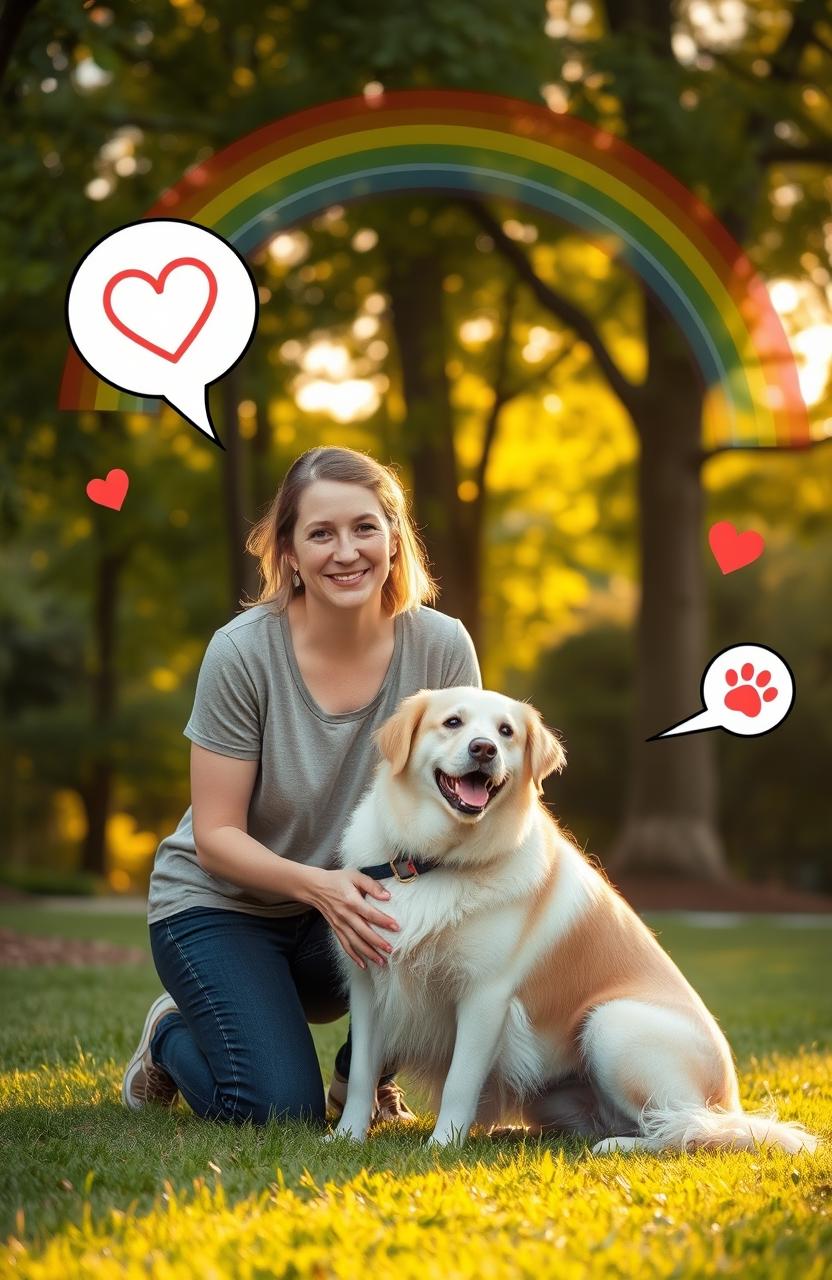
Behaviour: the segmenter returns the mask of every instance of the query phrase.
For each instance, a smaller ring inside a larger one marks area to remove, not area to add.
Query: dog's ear
[[[562,770],[566,763],[566,753],[558,736],[546,727],[539,712],[534,708],[526,704],[525,714],[527,731],[526,750],[526,762],[538,793],[542,794],[542,780],[553,772]]]
[[[422,690],[403,699],[395,713],[384,722],[372,735],[382,755],[390,762],[394,776],[403,771],[409,759],[414,738],[427,707],[430,695],[430,690]]]

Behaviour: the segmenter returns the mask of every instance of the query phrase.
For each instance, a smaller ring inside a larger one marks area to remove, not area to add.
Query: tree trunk
[[[457,549],[460,571],[457,590],[457,607],[456,612],[469,632],[475,648],[478,652],[483,639],[482,632],[481,599],[483,558],[485,554],[483,531],[484,493],[480,493],[474,501],[461,504],[460,518],[463,535]]]
[[[441,609],[460,618],[470,631],[476,623],[469,589],[470,553],[465,543],[465,527],[458,493],[452,410],[446,370],[442,297],[442,268],[434,252],[394,255],[389,264],[388,278],[393,326],[398,346],[407,416],[404,432],[404,446],[412,468],[415,513],[441,592]]]
[[[680,358],[681,339],[674,335],[654,300],[646,297],[650,366],[644,415],[639,414],[642,586],[637,683],[638,702],[631,793],[627,817],[609,865],[612,870],[648,868],[714,879],[728,875],[715,818],[717,781],[713,730],[649,743],[645,738],[698,711],[701,675],[707,658],[702,524],[703,498],[696,450],[701,448],[701,395],[691,387],[691,362]],[[791,27],[771,60],[770,84],[790,85],[815,26],[826,14],[825,0],[807,0],[793,10]],[[637,25],[657,42],[670,62],[672,8],[658,0],[633,0],[606,7],[611,31],[623,34]],[[743,243],[766,180],[763,164],[757,164],[744,197],[722,212],[722,220],[737,241]],[[771,136],[775,116],[751,109],[747,116],[745,136],[752,151],[760,157],[765,136]],[[650,153],[649,119],[641,113],[646,130],[643,137],[625,101],[628,141]]]
[[[681,335],[652,298],[646,299],[649,372],[638,424],[641,446],[639,469],[640,547],[642,588],[636,662],[636,707],[629,802],[622,830],[607,863],[611,872],[646,870],[718,880],[727,874],[716,822],[716,782],[713,734],[704,732],[656,741],[645,740],[700,710],[699,688],[707,656],[707,619],[702,529],[704,500],[700,475],[702,388]]]
[[[106,836],[106,825],[109,817],[113,775],[112,766],[107,759],[99,757],[93,760],[89,779],[82,793],[82,797],[86,813],[87,827],[82,856],[82,870],[102,877],[106,875],[108,855]]]
[[[22,869],[26,864],[26,850],[23,835],[25,824],[22,820],[21,792],[17,780],[18,756],[13,746],[9,746],[0,752],[0,807],[4,820],[2,845],[0,849],[1,860],[8,866]]]
[[[82,870],[102,876],[106,874],[107,860],[106,825],[109,814],[114,772],[110,756],[108,739],[116,706],[115,635],[119,575],[127,556],[127,552],[103,550],[97,563],[94,626],[96,658],[92,681],[92,710],[96,743],[94,747],[87,780],[81,792],[87,819],[87,830],[82,851]]]
[[[276,494],[270,471],[272,447],[272,438],[268,422],[268,397],[264,396],[257,399],[255,434],[251,441],[250,453],[252,468],[251,474],[253,510],[255,518],[262,516]]]
[[[245,517],[248,506],[246,498],[246,461],[238,423],[238,405],[240,397],[239,366],[227,373],[222,383],[221,395],[225,451],[221,458],[222,478],[226,524],[228,556],[229,591],[228,602],[232,617],[240,611],[240,602],[244,597],[255,598],[257,594],[257,567],[253,559],[246,554],[245,544],[250,527]]]
[[[7,0],[0,14],[0,81],[2,81],[11,59],[15,46],[27,17],[36,6],[38,0]]]

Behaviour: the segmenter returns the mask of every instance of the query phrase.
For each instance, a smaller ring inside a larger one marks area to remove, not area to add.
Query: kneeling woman
[[[173,1104],[179,1091],[200,1117],[235,1122],[293,1117],[324,1121],[323,1081],[308,1023],[334,1021],[348,1010],[332,955],[332,933],[356,965],[385,964],[397,924],[382,908],[388,893],[382,882],[334,864],[340,833],[371,777],[376,757],[371,735],[395,710],[402,698],[421,689],[482,684],[474,646],[462,623],[423,604],[437,595],[396,474],[361,452],[324,446],[307,451],[291,465],[268,513],[251,531],[247,548],[259,557],[263,584],[259,600],[214,633],[204,656],[186,736],[191,740],[191,804],[174,832],[159,845],[150,884],[148,920],[154,962],[166,992],[153,1003],[121,1088],[124,1105]],[[413,1118],[390,1074],[378,1083],[375,1118]],[[342,1110],[349,1067],[350,1036],[339,1052],[327,1101],[335,1116]]]

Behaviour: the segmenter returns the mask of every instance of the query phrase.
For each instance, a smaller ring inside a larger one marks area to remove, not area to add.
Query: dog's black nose
[[[497,752],[497,746],[491,741],[484,738],[473,739],[469,744],[469,754],[479,762],[492,760],[495,756]]]

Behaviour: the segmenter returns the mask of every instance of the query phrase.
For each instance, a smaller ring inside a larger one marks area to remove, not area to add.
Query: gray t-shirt
[[[367,787],[379,756],[370,734],[395,711],[401,699],[421,689],[461,685],[482,687],[473,641],[459,620],[422,605],[394,617],[394,651],[385,677],[373,700],[357,710],[331,715],[320,708],[305,685],[296,661],[287,616],[266,605],[249,609],[216,631],[209,643],[199,673],[193,710],[184,734],[194,742],[218,754],[260,762],[248,810],[247,833],[275,853],[304,864],[330,868],[348,818]],[[153,923],[195,906],[214,906],[267,917],[288,916],[309,910],[304,904],[239,887],[204,870],[196,858],[191,811],[189,806],[175,831],[158,846],[149,887],[148,922]],[[368,848],[367,865],[378,860]]]

